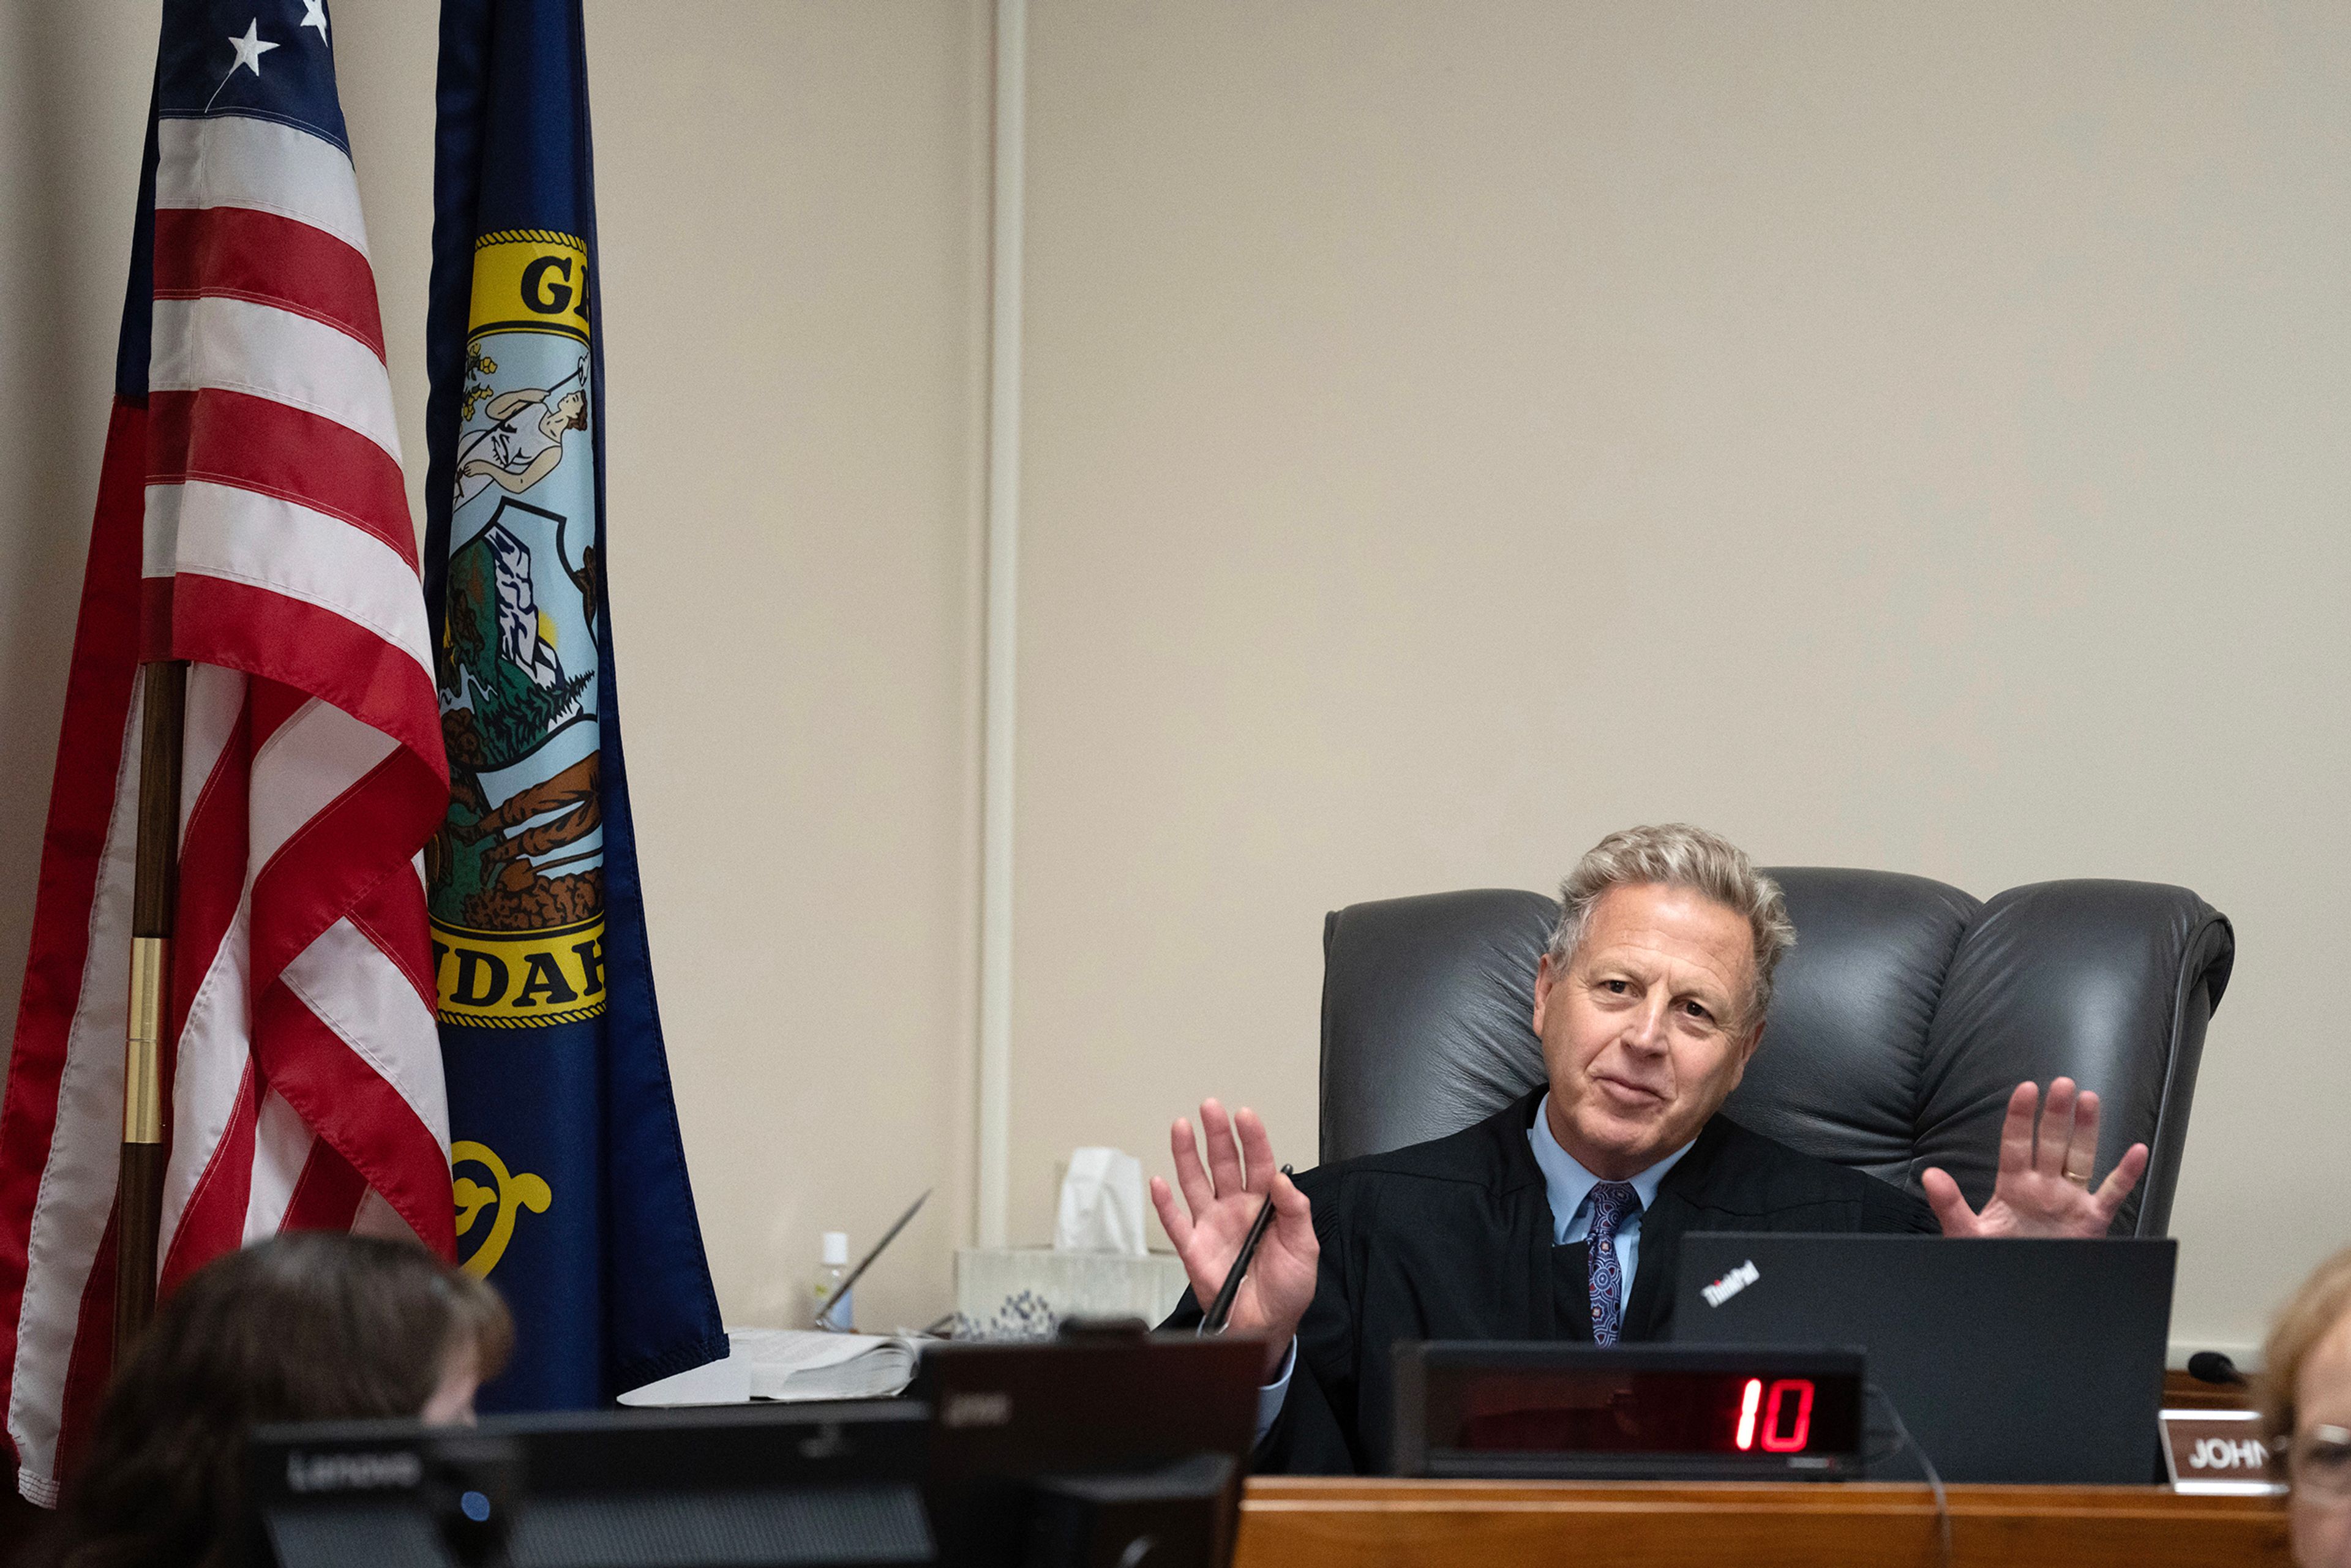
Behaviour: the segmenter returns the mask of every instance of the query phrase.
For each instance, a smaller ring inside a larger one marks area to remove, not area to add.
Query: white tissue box
[[[958,1249],[955,1256],[955,1300],[957,1312],[975,1322],[989,1322],[1008,1301],[1025,1292],[1061,1318],[1081,1316],[1137,1316],[1155,1326],[1173,1309],[1189,1282],[1180,1260],[1171,1253],[1131,1255],[1060,1251],[1050,1248]]]

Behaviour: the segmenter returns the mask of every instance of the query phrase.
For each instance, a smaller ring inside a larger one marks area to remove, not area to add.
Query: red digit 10
[[[1808,1442],[1811,1416],[1816,1386],[1810,1379],[1781,1379],[1773,1382],[1769,1387],[1761,1430],[1761,1446],[1765,1452],[1790,1453],[1802,1451]],[[1792,1396],[1793,1415],[1786,1416],[1784,1408]],[[1787,1429],[1782,1430],[1784,1415]]]

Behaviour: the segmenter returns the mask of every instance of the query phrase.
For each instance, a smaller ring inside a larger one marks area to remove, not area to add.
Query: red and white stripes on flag
[[[447,787],[425,618],[372,279],[350,158],[330,141],[277,120],[229,114],[158,121],[148,399],[117,398],[77,631],[26,984],[0,1123],[0,1372],[23,1494],[52,1504],[108,1376],[140,733],[137,665],[141,657],[191,660],[183,751],[182,855],[164,1066],[171,1112],[158,1276],[164,1294],[213,1255],[286,1228],[340,1228],[416,1235],[447,1257],[454,1252],[445,1109],[419,854],[446,809]]]

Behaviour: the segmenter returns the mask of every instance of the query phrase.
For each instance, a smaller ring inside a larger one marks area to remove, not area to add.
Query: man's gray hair
[[[1719,835],[1685,823],[1635,827],[1609,834],[1585,854],[1561,884],[1561,913],[1547,950],[1555,972],[1571,962],[1588,928],[1592,911],[1604,894],[1616,887],[1646,884],[1690,889],[1738,913],[1747,921],[1752,935],[1753,987],[1740,1028],[1762,1019],[1769,1007],[1777,966],[1797,939],[1780,887],[1756,869],[1744,852]]]

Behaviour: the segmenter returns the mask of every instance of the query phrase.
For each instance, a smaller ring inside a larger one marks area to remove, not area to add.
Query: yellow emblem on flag
[[[552,1202],[551,1190],[544,1179],[531,1173],[511,1173],[497,1155],[483,1143],[460,1140],[451,1145],[451,1165],[475,1164],[490,1172],[495,1186],[487,1187],[465,1176],[454,1178],[453,1192],[456,1212],[455,1233],[462,1238],[469,1233],[485,1207],[496,1205],[488,1232],[460,1267],[475,1278],[486,1278],[510,1244],[520,1209],[537,1214],[546,1214]]]

